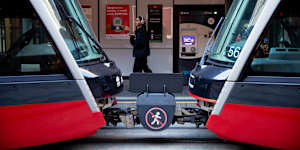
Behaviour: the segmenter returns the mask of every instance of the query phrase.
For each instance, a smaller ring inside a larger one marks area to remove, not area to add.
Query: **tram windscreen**
[[[258,16],[261,15],[262,10],[265,5],[265,0],[244,0],[242,1],[234,1],[232,4],[227,16],[226,16],[223,27],[221,28],[219,33],[215,41],[216,41],[213,47],[209,57],[209,61],[213,63],[214,62],[218,62],[218,64],[228,66],[233,66],[241,51],[248,37],[251,32],[253,27],[257,21]]]
[[[29,1],[10,0],[1,2],[0,9],[0,75],[12,76],[25,75],[35,75],[58,74],[64,73],[66,71],[63,67],[63,61],[58,55],[57,49],[43,24],[41,22],[36,13],[33,9]]]
[[[252,57],[251,68],[248,74],[255,75],[288,76],[300,76],[300,15],[300,11],[297,5],[292,1],[283,1],[280,5],[277,11],[267,27],[264,34],[263,34],[258,46],[256,47],[256,51]]]
[[[58,26],[68,30],[61,30],[62,34],[64,37],[65,41],[77,63],[82,63],[86,62],[95,61],[108,62],[109,60],[97,42],[92,30],[89,25],[85,16],[77,0],[48,0],[50,6],[48,7],[50,12],[59,12],[55,14],[54,19],[59,21]]]

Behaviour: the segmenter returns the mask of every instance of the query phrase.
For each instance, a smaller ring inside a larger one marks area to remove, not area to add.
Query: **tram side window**
[[[267,29],[266,33],[261,40],[255,54],[252,59],[249,74],[254,75],[260,75],[283,76],[295,76],[300,74],[300,10],[297,5],[293,5],[293,1],[285,1],[285,4],[281,5],[281,6],[273,18],[270,25]]]
[[[65,72],[63,61],[57,52],[58,52],[50,37],[44,27],[41,23],[33,9],[30,5],[28,1],[22,1],[12,0],[12,2],[7,2],[1,3],[0,10],[0,75],[5,76],[28,75],[35,75],[58,74],[64,74]],[[16,5],[12,3],[25,3]]]

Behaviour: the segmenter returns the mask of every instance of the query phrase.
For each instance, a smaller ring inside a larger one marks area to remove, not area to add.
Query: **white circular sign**
[[[211,16],[208,20],[208,24],[211,25],[213,25],[215,23],[215,19],[212,17]]]

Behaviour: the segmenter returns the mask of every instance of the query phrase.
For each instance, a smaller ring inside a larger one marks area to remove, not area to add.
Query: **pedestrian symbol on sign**
[[[163,109],[156,107],[154,108],[150,108],[152,109],[148,110],[145,117],[146,123],[151,129],[159,129],[163,128],[166,124],[167,120],[167,116],[165,111]]]
[[[156,122],[158,126],[160,122],[159,118],[160,119],[161,119],[160,114],[160,112],[156,112],[156,115],[153,115],[152,118],[154,119],[151,123],[151,125],[155,124]]]

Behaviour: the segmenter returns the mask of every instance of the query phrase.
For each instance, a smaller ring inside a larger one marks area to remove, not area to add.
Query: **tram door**
[[[205,5],[201,5],[185,6],[179,5],[181,6],[174,6],[174,50],[173,54],[174,59],[173,66],[174,66],[173,71],[185,74],[187,78],[190,72],[194,67],[197,61],[199,62],[203,54],[204,48],[208,40],[219,20],[224,14],[224,5],[211,5],[209,6]]]

